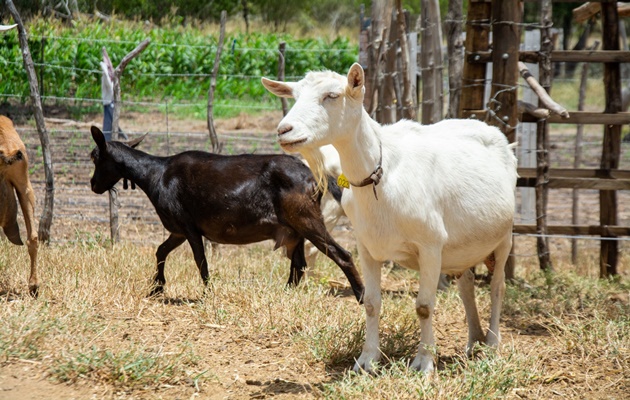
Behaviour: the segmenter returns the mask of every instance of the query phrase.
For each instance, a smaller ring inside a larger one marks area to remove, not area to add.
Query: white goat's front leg
[[[365,247],[360,243],[357,244],[358,250],[365,287],[365,289],[363,301],[366,313],[366,337],[362,352],[355,364],[354,371],[358,372],[364,369],[367,373],[372,371],[375,363],[379,361],[381,355],[379,347],[379,321],[382,301],[381,298],[381,271],[382,263],[373,259]]]
[[[472,269],[467,269],[457,281],[460,297],[462,300],[465,310],[468,328],[468,342],[466,350],[468,356],[472,356],[473,348],[475,343],[485,343],[485,337],[480,323],[479,316],[476,304],[474,282],[474,274]]]
[[[512,245],[512,232],[510,230],[503,241],[494,252],[495,256],[495,267],[491,282],[491,313],[489,329],[486,336],[486,345],[493,347],[498,347],[500,343],[500,333],[499,329],[500,317],[502,307],[502,303],[505,291],[505,267]]]
[[[411,365],[415,369],[428,374],[434,370],[433,349],[435,344],[432,326],[437,288],[441,267],[441,246],[420,248],[419,267],[419,290],[416,302],[416,312],[419,318],[421,333],[421,337],[417,355]]]

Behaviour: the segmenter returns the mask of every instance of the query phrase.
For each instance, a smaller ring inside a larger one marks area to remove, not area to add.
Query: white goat
[[[366,341],[353,369],[370,371],[380,358],[378,325],[381,306],[381,264],[389,259],[419,272],[419,290],[416,302],[416,312],[420,320],[421,336],[418,353],[411,366],[428,374],[435,368],[431,349],[435,344],[432,323],[439,272],[459,276],[458,286],[465,308],[469,332],[467,351],[471,351],[476,341],[497,347],[500,341],[499,322],[504,289],[504,267],[511,248],[513,217],[515,205],[516,159],[504,135],[497,129],[475,120],[446,120],[428,127],[406,120],[384,127],[370,118],[363,106],[365,73],[359,64],[353,64],[346,77],[333,72],[310,72],[302,81],[289,83],[262,79],[263,85],[276,96],[296,98],[295,104],[278,126],[278,140],[284,151],[301,153],[313,165],[322,165],[315,148],[330,143],[339,151],[342,170],[351,186],[343,194],[342,205],[354,228],[365,283]],[[496,262],[491,285],[491,318],[487,336],[482,331],[474,296],[474,277],[470,268],[494,254]]]

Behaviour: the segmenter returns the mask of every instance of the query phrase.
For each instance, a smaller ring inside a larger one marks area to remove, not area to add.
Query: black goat
[[[157,157],[135,149],[144,136],[127,143],[106,141],[101,130],[93,126],[90,131],[97,146],[90,154],[95,167],[90,188],[99,195],[109,190],[121,179],[128,180],[142,189],[153,204],[162,223],[171,235],[157,248],[157,273],[151,295],[163,292],[165,259],[172,250],[188,240],[203,281],[207,284],[209,276],[202,237],[221,244],[247,244],[270,239],[275,240],[275,248],[286,246],[286,255],[292,261],[288,285],[298,285],[305,268],[304,240],[308,239],[342,269],[350,283],[357,300],[362,301],[363,283],[349,253],[336,243],[326,230],[319,205],[321,195],[316,194],[316,182],[310,170],[297,158],[286,155],[242,155],[228,156],[196,151],[189,151],[168,157]]]

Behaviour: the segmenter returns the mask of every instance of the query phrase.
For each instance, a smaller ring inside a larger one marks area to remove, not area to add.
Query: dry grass
[[[348,371],[360,351],[364,335],[363,311],[348,293],[330,290],[334,281],[344,281],[340,270],[327,260],[320,259],[317,269],[297,290],[284,289],[289,263],[266,244],[244,247],[223,247],[213,263],[215,272],[209,289],[204,292],[188,247],[177,251],[168,259],[166,298],[145,299],[154,268],[154,249],[122,244],[112,248],[92,240],[40,249],[42,293],[37,301],[26,296],[26,250],[0,240],[0,390],[11,398],[36,398],[37,390],[44,390],[42,397],[181,398],[197,395],[203,398],[323,397],[338,398],[625,398],[630,390],[630,317],[628,271],[625,267],[620,282],[583,278],[570,271],[572,267],[557,259],[558,274],[541,275],[534,265],[519,265],[519,283],[508,288],[502,322],[503,346],[497,353],[482,348],[472,361],[464,357],[466,334],[463,310],[455,289],[439,294],[435,326],[439,372],[429,379],[405,367],[415,354],[419,334],[413,306],[416,274],[395,267],[384,270],[384,304],[381,327],[385,361],[376,376],[356,375]],[[488,287],[478,288],[481,314],[486,317],[489,310]],[[583,260],[595,260],[590,254],[584,254]]]

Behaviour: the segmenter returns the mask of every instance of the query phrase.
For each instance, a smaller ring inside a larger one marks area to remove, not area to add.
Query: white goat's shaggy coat
[[[0,225],[11,242],[18,245],[22,244],[17,223],[17,210],[16,195],[23,213],[27,234],[27,245],[30,258],[30,269],[29,288],[32,295],[36,296],[38,292],[37,263],[38,240],[34,212],[35,198],[28,174],[28,159],[25,146],[16,131],[11,120],[4,116],[0,116]]]
[[[511,248],[515,199],[514,192],[517,176],[513,147],[499,130],[476,120],[448,120],[429,126],[410,121],[403,121],[384,127],[370,118],[362,105],[364,93],[364,73],[359,64],[353,64],[346,77],[332,72],[311,72],[300,82],[286,83],[263,79],[264,86],[271,92],[279,96],[296,98],[295,104],[278,126],[278,141],[285,151],[302,153],[312,166],[319,164],[316,148],[331,143],[339,152],[342,170],[349,182],[357,184],[372,174],[382,156],[382,180],[375,186],[377,199],[372,185],[361,187],[353,186],[343,194],[342,205],[354,228],[361,265],[365,281],[366,339],[362,352],[355,365],[355,370],[371,370],[380,357],[378,324],[381,307],[380,281],[382,262],[391,260],[419,272],[419,290],[416,302],[416,311],[420,321],[421,335],[418,353],[411,366],[428,374],[435,368],[431,350],[434,344],[432,323],[439,272],[460,276],[458,286],[465,309],[469,328],[468,351],[479,341],[497,347],[500,341],[499,321],[504,290],[504,267]],[[484,336],[475,303],[473,275],[470,269],[493,253],[496,261],[491,287],[492,306],[489,331]]]

